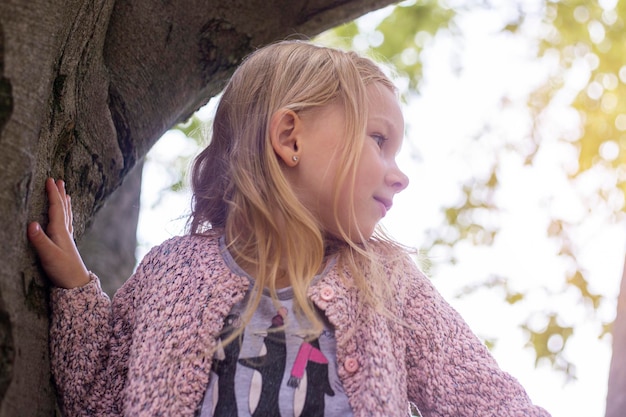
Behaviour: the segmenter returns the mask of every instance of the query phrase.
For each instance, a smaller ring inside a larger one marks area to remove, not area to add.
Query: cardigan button
[[[347,372],[352,373],[356,372],[359,368],[359,364],[357,360],[352,357],[348,357],[344,362],[344,368]]]
[[[334,290],[329,286],[324,286],[320,291],[320,297],[325,301],[330,301],[334,298],[335,294]]]

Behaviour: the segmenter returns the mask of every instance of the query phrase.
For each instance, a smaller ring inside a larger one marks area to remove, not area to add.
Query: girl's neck
[[[241,269],[256,280],[258,280],[260,275],[259,265],[254,259],[254,254],[246,254],[236,247],[236,242],[229,250],[233,259]],[[330,259],[335,257],[344,248],[346,244],[343,240],[332,237],[326,236],[324,240],[324,257],[321,263],[317,266],[316,275],[321,274],[327,265]],[[277,273],[274,279],[275,288],[280,289],[292,286],[292,282],[288,273],[287,262],[290,257],[284,254],[281,258]],[[265,287],[269,287],[269,282],[266,282]],[[227,242],[227,247],[231,246]]]
[[[258,280],[259,274],[259,269],[257,264],[249,261],[242,257],[237,254],[236,251],[232,251],[231,255],[238,266],[246,273],[251,277]],[[291,283],[287,274],[285,271],[285,268],[280,268],[277,275],[275,279],[275,288],[278,289],[286,288],[291,286]]]
[[[231,255],[239,267],[244,271],[250,276],[256,279],[259,275],[258,267],[256,264],[249,262],[244,259],[237,256],[231,253]],[[281,289],[293,286],[288,275],[285,268],[280,268],[279,272],[275,278],[275,289]],[[321,274],[326,267],[330,258],[333,256],[331,255],[325,257],[318,270],[316,274]]]

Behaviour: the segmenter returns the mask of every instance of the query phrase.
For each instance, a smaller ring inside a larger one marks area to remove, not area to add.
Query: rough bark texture
[[[0,416],[52,416],[55,412],[54,390],[50,381],[47,338],[48,320],[48,288],[25,236],[27,222],[33,220],[46,221],[43,182],[47,175],[65,179],[73,197],[76,237],[81,235],[88,221],[128,173],[166,129],[183,120],[218,91],[244,55],[263,44],[295,34],[312,35],[392,2],[388,0],[259,0],[241,1],[189,0],[180,2],[147,0],[116,2],[112,0],[0,0],[0,229],[2,261],[0,265]]]
[[[616,318],[613,325],[612,334],[613,339],[612,346],[613,353],[610,367],[605,417],[623,417],[626,413],[626,355],[622,354],[626,351],[626,259],[625,259],[623,272],[618,299]]]

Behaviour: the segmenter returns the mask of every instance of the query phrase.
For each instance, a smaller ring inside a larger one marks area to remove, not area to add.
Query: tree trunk
[[[613,325],[612,336],[613,337],[612,348],[613,353],[610,365],[606,409],[605,417],[624,417],[626,408],[626,355],[623,353],[626,352],[626,259],[625,259],[623,272],[618,299],[616,317]]]
[[[126,177],[121,185],[110,196],[102,208],[94,217],[92,222],[78,243],[78,248],[86,265],[101,279],[101,287],[111,298],[115,292],[133,272],[136,262],[135,252],[137,244],[136,232],[139,214],[143,161],[135,166]]]
[[[219,91],[243,56],[266,43],[298,33],[310,36],[392,2],[388,0],[251,0],[246,1],[188,0],[180,2],[144,0],[117,2],[113,0],[0,0],[0,170],[0,235],[2,259],[0,272],[0,416],[52,416],[55,409],[54,390],[50,382],[48,354],[48,288],[25,236],[27,221],[36,220],[46,223],[43,184],[47,176],[65,179],[75,210],[75,231],[78,239],[90,218],[165,130],[184,119]]]

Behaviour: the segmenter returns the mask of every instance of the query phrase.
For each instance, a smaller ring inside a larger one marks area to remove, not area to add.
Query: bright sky
[[[439,262],[443,254],[428,253],[435,268],[430,273],[437,288],[460,312],[479,336],[497,340],[493,353],[501,366],[520,380],[533,400],[557,417],[603,417],[610,356],[610,336],[598,341],[598,320],[613,320],[626,247],[626,224],[609,224],[600,208],[587,213],[580,202],[580,195],[589,195],[594,184],[611,179],[598,174],[585,178],[575,187],[568,181],[564,167],[571,166],[576,156],[570,146],[550,137],[545,137],[534,167],[524,166],[516,151],[504,151],[496,155],[489,149],[500,140],[516,146],[524,146],[529,127],[524,105],[526,93],[544,79],[552,63],[532,61],[533,51],[523,39],[497,33],[502,17],[502,9],[470,13],[458,23],[466,39],[461,51],[449,36],[440,36],[424,54],[424,83],[420,97],[414,97],[406,107],[407,141],[398,161],[411,180],[410,187],[398,196],[384,223],[393,236],[405,244],[420,247],[427,229],[439,227],[442,219],[441,206],[458,201],[460,182],[484,174],[497,157],[500,162],[499,178],[502,185],[495,198],[503,210],[495,219],[501,230],[493,246],[484,249],[460,244],[457,255],[460,260],[455,266]],[[179,132],[169,132],[151,151],[144,173],[144,189],[138,234],[141,245],[138,256],[143,256],[148,248],[181,231],[184,221],[176,219],[188,212],[188,194],[158,193],[176,178],[162,168],[171,164],[175,155],[195,153],[195,146]],[[525,347],[525,336],[518,326],[531,314],[537,326],[542,327],[542,312],[557,310],[575,330],[565,349],[565,357],[575,364],[578,380],[570,382],[543,362],[535,369],[533,350]],[[573,290],[563,290],[568,265],[558,257],[558,245],[545,236],[550,216],[560,216],[578,225],[572,238],[579,247],[578,260],[588,271],[592,291],[605,295],[607,300],[593,318],[592,310],[579,304],[579,298]],[[512,306],[504,302],[498,290],[482,290],[461,299],[455,297],[461,288],[482,281],[493,273],[506,277],[511,288],[528,294],[525,300]],[[552,109],[554,121],[549,127],[556,132],[576,124],[566,107]],[[486,120],[492,124],[492,133],[473,141]],[[509,110],[502,112],[499,108],[503,95],[509,98]],[[365,28],[381,16],[381,12],[365,19],[362,24]],[[461,64],[462,72],[453,73],[451,60]],[[580,83],[574,76],[570,83]]]

